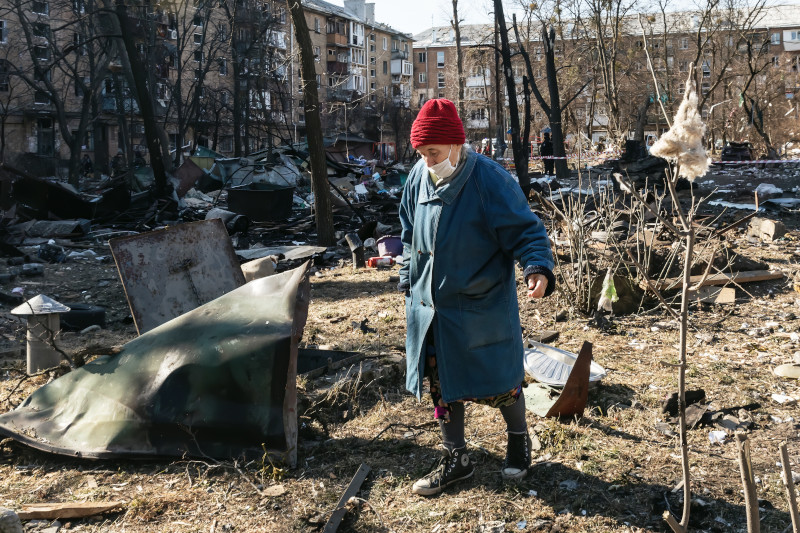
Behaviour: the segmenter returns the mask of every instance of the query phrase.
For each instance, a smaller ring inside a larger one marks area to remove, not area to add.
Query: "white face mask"
[[[436,164],[431,167],[427,167],[428,171],[434,174],[440,178],[446,178],[452,175],[456,168],[450,161],[450,156],[452,152],[452,144],[450,147],[450,151],[445,159],[439,163]]]

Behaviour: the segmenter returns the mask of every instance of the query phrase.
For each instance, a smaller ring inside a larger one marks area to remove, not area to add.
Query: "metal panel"
[[[141,334],[243,285],[245,280],[231,242],[224,225],[220,218],[183,224],[143,234],[113,239],[109,241],[138,333]]]
[[[306,322],[310,295],[307,263],[300,268],[253,281],[128,342],[117,355],[100,357],[39,388],[16,409],[0,415],[0,438],[7,436],[40,450],[77,457],[102,458],[129,456],[169,456],[262,457],[265,450],[281,456],[294,467],[297,451],[297,407],[296,384],[298,344]]]

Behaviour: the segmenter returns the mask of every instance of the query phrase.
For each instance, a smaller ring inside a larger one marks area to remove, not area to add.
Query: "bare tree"
[[[451,22],[455,35],[457,66],[457,82],[458,92],[457,107],[459,115],[463,120],[465,108],[464,105],[464,88],[465,82],[464,78],[463,57],[461,38],[460,22],[458,11],[458,0],[452,0],[453,16]]]
[[[288,0],[300,54],[302,84],[308,143],[310,159],[316,218],[317,236],[319,245],[329,246],[335,243],[334,229],[329,194],[330,188],[327,177],[327,166],[324,153],[320,115],[320,110],[314,57],[311,39],[305,17],[304,10],[299,0]]]

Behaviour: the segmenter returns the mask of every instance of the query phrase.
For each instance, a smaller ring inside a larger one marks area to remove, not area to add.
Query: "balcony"
[[[398,49],[393,49],[391,53],[391,59],[394,60],[398,59],[401,60],[407,60],[410,54],[406,51]]]
[[[352,100],[353,90],[334,88],[327,88],[327,101],[349,102]]]
[[[413,75],[413,66],[411,62],[403,60],[397,59],[393,59],[391,62],[391,72],[392,76],[401,76],[408,77]]]
[[[327,33],[326,40],[327,44],[344,47],[348,47],[348,40],[347,36],[343,34],[333,33]]]
[[[327,73],[332,74],[345,75],[349,73],[349,65],[347,62],[337,61],[327,61]]]
[[[488,128],[489,124],[488,118],[484,119],[473,119],[469,118],[465,121],[467,129],[484,129]]]
[[[487,71],[487,75],[485,78],[481,75],[473,76],[468,76],[465,81],[466,87],[484,87],[492,85],[492,78]]]

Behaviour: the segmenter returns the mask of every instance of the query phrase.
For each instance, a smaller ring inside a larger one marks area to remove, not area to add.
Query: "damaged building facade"
[[[100,171],[108,172],[112,157],[121,149],[129,163],[139,154],[147,155],[143,121],[131,66],[121,39],[109,36],[122,34],[131,38],[145,69],[144,78],[157,122],[173,150],[188,146],[205,146],[227,156],[241,156],[272,146],[288,144],[303,138],[305,127],[299,71],[299,52],[286,2],[241,0],[134,5],[114,8],[125,16],[108,16],[106,4],[92,0],[4,0],[0,5],[0,153],[6,162],[39,175],[67,175],[86,154]],[[314,40],[321,100],[326,111],[325,136],[356,133],[393,146],[396,140],[391,122],[397,108],[408,108],[412,74],[410,61],[395,67],[395,59],[410,53],[411,37],[374,20],[374,4],[348,0],[344,8],[318,0],[304,1],[309,30]]]

